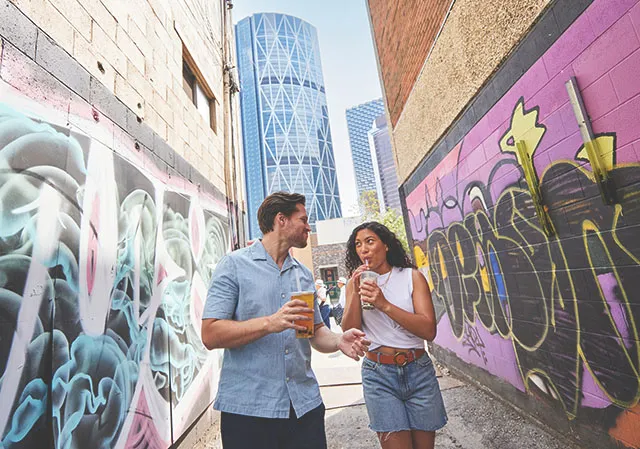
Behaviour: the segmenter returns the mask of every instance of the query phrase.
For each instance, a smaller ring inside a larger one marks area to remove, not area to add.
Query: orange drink
[[[314,291],[305,291],[303,292],[295,292],[291,294],[291,300],[300,300],[305,302],[308,308],[312,309],[312,311],[308,313],[303,313],[301,314],[307,316],[311,319],[307,320],[300,320],[294,321],[294,324],[301,326],[305,326],[307,328],[304,331],[296,330],[296,338],[309,338],[314,336]]]

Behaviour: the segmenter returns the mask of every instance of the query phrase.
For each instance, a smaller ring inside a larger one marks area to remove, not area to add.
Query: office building
[[[241,98],[241,111],[250,236],[255,239],[261,235],[257,221],[257,211],[264,198],[272,192],[281,190],[302,193],[307,197],[307,209],[311,225],[315,231],[315,221],[341,217],[340,201],[317,34],[313,26],[297,17],[273,13],[259,13],[241,20],[236,26],[236,36]]]
[[[376,187],[378,194],[378,199],[382,209],[387,208],[392,208],[401,213],[401,208],[398,187],[398,181],[390,137],[385,114],[382,114],[373,121],[372,126],[368,134],[373,166],[376,178]]]
[[[373,121],[380,115],[384,113],[384,104],[381,98],[350,108],[346,112],[348,131],[355,174],[356,186],[359,199],[364,191],[374,190],[378,191],[376,184],[376,179],[374,171],[368,134],[372,126]]]

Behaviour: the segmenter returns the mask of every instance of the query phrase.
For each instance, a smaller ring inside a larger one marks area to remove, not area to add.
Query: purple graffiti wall
[[[599,427],[614,440],[630,447],[640,447],[640,405],[640,337],[640,163],[640,3],[636,0],[596,0],[423,180],[405,197],[415,258],[429,280],[439,321],[436,343],[461,359],[564,411],[568,419]],[[609,175],[615,192],[614,204],[604,203],[565,83],[575,76],[593,129],[596,158]],[[536,210],[535,187],[538,183],[543,215],[550,219],[551,232],[546,232]],[[526,180],[526,162],[519,153],[520,144],[532,162],[533,178]]]

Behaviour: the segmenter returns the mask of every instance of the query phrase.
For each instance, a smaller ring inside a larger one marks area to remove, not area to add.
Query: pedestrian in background
[[[325,411],[316,378],[310,368],[311,346],[319,352],[328,353],[339,350],[356,361],[364,354],[367,344],[362,331],[355,329],[340,335],[334,334],[323,325],[316,300],[313,310],[302,300],[291,300],[292,293],[304,290],[313,293],[313,277],[310,271],[289,254],[290,247],[305,248],[310,230],[303,195],[278,192],[267,197],[259,208],[258,221],[264,237],[250,246],[233,252],[221,259],[213,274],[203,314],[201,334],[203,343],[207,349],[225,348],[217,396],[213,407],[221,412],[221,432],[223,447],[227,449],[259,448],[264,449],[327,449],[324,422]],[[296,339],[296,331],[305,331],[309,327],[300,325],[311,311],[314,318],[313,337]]]
[[[337,283],[337,287],[339,290],[339,300],[337,304],[333,307],[332,312],[337,325],[341,327],[341,323],[345,305],[346,303],[346,287],[347,281],[345,277],[339,277]]]
[[[376,432],[383,449],[433,449],[435,442],[435,432],[446,424],[447,418],[433,363],[425,347],[425,340],[432,341],[436,335],[436,323],[434,307],[426,279],[412,264],[398,238],[385,226],[376,222],[365,222],[354,229],[347,243],[346,267],[351,277],[347,285],[345,310],[342,319],[342,329],[362,329],[372,343],[362,363],[362,381],[365,401],[370,421],[370,428]],[[376,281],[361,281],[361,274],[373,270]],[[361,303],[374,305],[372,310],[363,310]]]
[[[326,327],[330,329],[330,320],[331,308],[327,301],[328,297],[326,285],[322,279],[316,279],[315,284],[316,290],[319,303],[319,307],[322,319]]]

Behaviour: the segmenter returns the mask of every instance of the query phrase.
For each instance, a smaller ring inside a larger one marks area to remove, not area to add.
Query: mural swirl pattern
[[[58,448],[167,447],[209,404],[217,384],[218,354],[207,352],[200,340],[200,321],[206,290],[213,269],[229,248],[227,219],[201,205],[208,200],[170,188],[98,142],[76,132],[24,116],[7,105],[0,103],[0,336],[0,426],[3,430],[0,448],[54,447]]]

